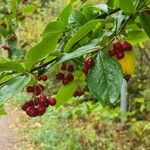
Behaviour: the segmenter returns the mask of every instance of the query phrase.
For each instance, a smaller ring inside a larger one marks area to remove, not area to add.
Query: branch
[[[31,73],[38,70],[42,68],[44,68],[51,64],[54,64],[58,59],[58,57],[54,58],[56,59],[51,60],[46,63],[32,69],[31,69],[30,73]]]
[[[113,10],[107,14],[107,13],[102,14],[97,17],[96,19],[101,19],[106,18],[106,17],[115,13],[121,10],[120,8],[117,8]]]

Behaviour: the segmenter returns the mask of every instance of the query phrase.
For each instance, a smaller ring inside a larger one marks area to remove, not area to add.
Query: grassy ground
[[[130,121],[124,124],[120,123],[119,116],[119,108],[111,109],[107,107],[103,108],[98,104],[94,105],[90,102],[83,103],[79,103],[79,100],[74,100],[73,104],[69,103],[64,107],[57,110],[50,108],[48,110],[44,116],[32,119],[28,117],[20,110],[19,105],[15,108],[15,112],[17,112],[16,118],[17,122],[14,123],[13,127],[17,132],[19,136],[20,142],[17,144],[18,150],[34,149],[41,150],[59,150],[57,149],[66,150],[134,150],[132,149],[141,150],[149,150],[150,144],[150,123],[147,116],[147,120],[137,120],[133,117],[130,117]]]

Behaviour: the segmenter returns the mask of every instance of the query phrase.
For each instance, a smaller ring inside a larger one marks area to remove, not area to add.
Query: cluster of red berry
[[[85,94],[85,92],[81,89],[79,88],[78,87],[74,93],[74,97],[79,97]]]
[[[112,56],[116,56],[117,59],[123,59],[125,55],[124,52],[124,51],[128,51],[132,50],[132,46],[129,42],[125,41],[119,41],[113,44],[113,49],[111,50],[109,50],[109,55]]]
[[[7,45],[3,45],[2,48],[5,50],[10,51],[11,49],[11,47]]]
[[[50,105],[50,106],[54,106],[56,103],[56,99],[53,97],[49,97],[49,98],[42,94],[40,96],[36,97],[35,98],[28,101],[24,103],[23,107],[22,105],[22,110],[25,111],[28,116],[32,117],[41,116],[46,112],[46,108]]]
[[[44,90],[44,86],[42,84],[38,84],[36,85],[28,86],[26,90],[27,90],[28,93],[33,93],[33,95],[32,99],[24,103],[23,107],[22,105],[22,110],[25,111],[28,116],[32,117],[41,116],[46,112],[46,108],[50,105],[50,106],[54,106],[56,103],[56,99],[53,97],[45,97],[47,96],[42,93]],[[47,75],[41,75],[37,77],[37,80],[40,81],[46,81],[48,79]]]
[[[74,70],[74,66],[71,64],[67,65],[65,64],[61,64],[61,68],[60,66],[61,71],[56,74],[56,78],[58,81],[62,81],[63,85],[66,85],[74,80],[74,77],[72,73]]]
[[[83,74],[88,74],[91,67],[93,63],[93,61],[91,57],[90,57],[84,60],[84,62],[83,69],[81,70],[85,73]]]

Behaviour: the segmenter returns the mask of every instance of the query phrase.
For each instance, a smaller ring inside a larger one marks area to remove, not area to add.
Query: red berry
[[[26,113],[28,116],[32,117],[36,117],[38,114],[37,109],[35,107],[31,106],[27,108]]]
[[[123,41],[122,44],[122,49],[125,50],[129,50],[127,51],[132,50],[132,46],[129,42],[125,41]]]
[[[115,49],[117,50],[113,50],[115,54],[116,56],[117,54],[118,53],[123,50]]]
[[[113,50],[109,50],[108,52],[110,56],[115,56],[116,54],[117,53]]]
[[[70,82],[74,80],[74,78],[73,74],[69,73],[66,77],[68,80]]]
[[[122,50],[122,45],[121,41],[119,41],[113,44],[113,50]]]
[[[42,90],[40,86],[39,85],[35,85],[37,86],[34,86],[36,96],[40,95],[42,92]]]
[[[83,95],[84,95],[85,92],[83,90],[79,89],[77,89],[74,94],[74,97],[80,96],[79,97]]]
[[[11,47],[7,45],[3,45],[2,48],[5,50],[9,50],[7,51],[11,50]]]
[[[28,107],[33,106],[33,102],[32,101],[29,101],[25,102],[22,106],[22,110],[25,111],[26,111]]]
[[[61,64],[61,65],[60,69],[64,71],[65,69],[66,71],[66,65],[65,64]]]
[[[88,68],[83,68],[82,71],[85,75],[88,74],[89,70]]]
[[[37,105],[39,106],[36,106],[37,111],[39,116],[41,116],[46,112],[46,108],[42,105]]]
[[[37,79],[39,81],[43,80],[42,79],[42,76],[38,76]]]
[[[120,52],[116,54],[116,58],[119,59],[125,58],[124,57],[124,53],[125,52],[121,51]]]
[[[93,61],[91,57],[90,57],[85,60],[84,61],[84,68],[88,68],[89,69],[92,65]]]
[[[69,72],[73,72],[74,70],[74,66],[70,64],[71,65],[68,65],[67,69]]]
[[[56,79],[60,81],[60,80],[64,79],[65,75],[62,73],[60,72],[56,74]]]
[[[43,81],[47,81],[48,80],[48,76],[47,75],[43,75],[42,78]]]
[[[48,100],[48,104],[52,106],[56,105],[57,101],[56,100],[54,97],[50,97]]]
[[[47,97],[46,96],[42,94],[42,96],[41,94],[38,100],[38,104],[45,106],[47,102]]]
[[[27,88],[27,92],[30,93],[34,93],[34,87],[32,86],[28,86]]]
[[[69,82],[68,78],[65,77],[62,81],[63,85],[67,85]]]

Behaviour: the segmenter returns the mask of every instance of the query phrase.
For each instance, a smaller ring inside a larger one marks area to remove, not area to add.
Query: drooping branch
[[[58,59],[58,57],[55,58],[39,66],[32,69],[31,69],[30,73],[31,71],[31,73],[38,70],[42,68],[44,68],[51,64],[55,63]]]
[[[117,9],[113,9],[111,12],[107,13],[104,13],[98,16],[96,19],[105,19],[106,17],[111,15],[121,10],[120,8],[115,8]]]

